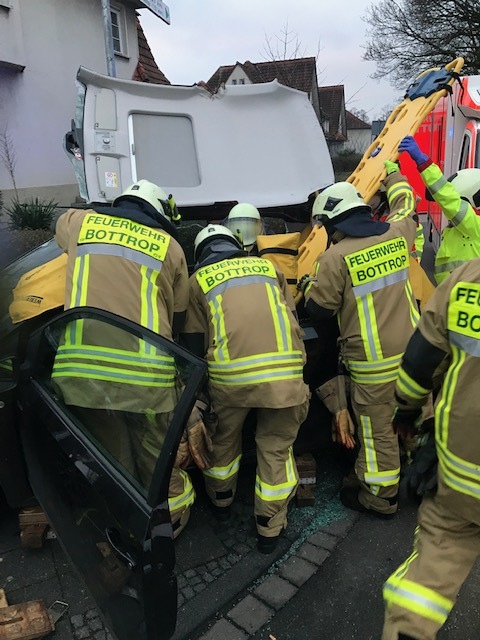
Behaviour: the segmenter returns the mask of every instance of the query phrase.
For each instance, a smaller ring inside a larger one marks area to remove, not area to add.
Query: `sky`
[[[318,56],[317,70],[320,86],[344,84],[347,109],[353,108],[365,110],[371,120],[379,116],[385,106],[397,104],[403,98],[388,82],[370,79],[376,64],[363,60],[363,45],[365,45],[367,25],[362,19],[367,7],[372,4],[372,0],[298,0],[294,2],[283,0],[167,0],[172,24],[167,24],[147,9],[140,10],[140,20],[157,64],[172,84],[193,84],[202,80],[207,81],[219,67],[247,61],[261,62],[271,59],[268,55],[268,41],[272,51],[283,50],[286,30],[293,41],[287,49],[287,57]],[[293,55],[295,41],[300,45],[297,56]]]

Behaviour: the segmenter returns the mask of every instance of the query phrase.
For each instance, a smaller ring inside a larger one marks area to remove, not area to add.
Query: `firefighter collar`
[[[366,237],[385,234],[391,225],[387,222],[382,222],[373,220],[370,213],[366,211],[355,211],[343,220],[331,225],[336,229],[351,237]]]

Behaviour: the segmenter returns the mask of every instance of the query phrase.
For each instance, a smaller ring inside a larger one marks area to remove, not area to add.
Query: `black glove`
[[[425,444],[419,447],[413,454],[412,462],[406,466],[400,485],[400,498],[405,497],[413,498],[417,501],[428,495],[435,495],[437,488],[437,481],[438,459],[437,455],[434,434],[430,433]]]
[[[403,409],[397,406],[395,410],[394,416],[392,421],[392,425],[395,433],[399,435],[403,439],[413,438],[418,432],[422,413],[422,408],[414,409]]]

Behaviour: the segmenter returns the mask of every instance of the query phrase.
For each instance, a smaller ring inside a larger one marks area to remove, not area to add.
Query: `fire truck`
[[[480,75],[463,77],[460,81],[454,83],[452,94],[440,99],[434,109],[422,123],[414,136],[421,149],[430,156],[433,161],[438,164],[447,178],[460,169],[469,168],[480,168]],[[437,204],[426,199],[425,188],[413,161],[405,153],[400,156],[402,170],[421,199],[416,206],[419,214],[427,214],[430,239],[437,251],[441,238],[441,234],[448,222]]]

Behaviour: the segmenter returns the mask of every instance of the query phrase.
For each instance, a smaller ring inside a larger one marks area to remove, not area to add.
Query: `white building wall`
[[[227,84],[252,84],[252,83],[243,70],[240,66],[236,66],[232,72],[230,76],[227,81]],[[235,83],[232,81],[236,81]],[[243,82],[239,81],[243,80]]]
[[[347,132],[348,141],[344,143],[346,148],[354,150],[357,153],[363,154],[368,147],[372,143],[372,138],[371,129],[349,129]]]
[[[106,58],[100,0],[10,0],[11,9],[0,9],[0,135],[8,135],[15,158],[15,179],[21,195],[28,195],[55,193],[71,201],[77,192],[73,169],[63,149],[63,136],[70,128],[70,123],[75,111],[76,86],[75,81],[77,68],[81,65],[106,74]],[[131,79],[138,61],[138,45],[134,6],[116,2],[125,7],[127,47],[128,57],[115,56],[117,76]],[[12,182],[4,163],[0,161],[0,190],[12,189]],[[7,66],[11,63],[25,65],[24,71],[20,73]],[[42,187],[54,187],[48,193]]]

